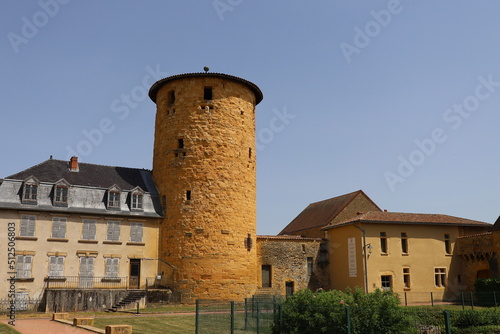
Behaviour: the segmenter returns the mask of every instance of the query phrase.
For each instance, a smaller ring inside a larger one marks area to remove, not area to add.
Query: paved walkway
[[[56,322],[49,319],[16,319],[14,328],[18,331],[23,334],[88,334],[92,333],[92,332]],[[9,321],[2,318],[1,322],[7,323]]]

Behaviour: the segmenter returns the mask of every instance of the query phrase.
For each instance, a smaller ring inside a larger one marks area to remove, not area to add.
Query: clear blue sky
[[[81,162],[151,169],[155,105],[143,94],[157,78],[181,73],[202,71],[203,67],[251,80],[262,89],[265,98],[257,108],[258,178],[258,234],[276,234],[310,203],[362,189],[383,209],[402,212],[441,213],[493,223],[500,214],[500,19],[500,2],[492,0],[476,2],[462,0],[432,1],[421,0],[381,1],[281,1],[220,0],[208,1],[41,0],[37,1],[4,1],[0,6],[0,87],[2,115],[0,129],[0,178],[10,175],[50,158],[65,159],[76,150]],[[90,146],[85,133],[94,135],[99,127],[103,129]]]

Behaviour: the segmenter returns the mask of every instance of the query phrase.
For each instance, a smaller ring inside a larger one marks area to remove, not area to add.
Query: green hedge
[[[344,292],[335,290],[329,291],[319,290],[315,292],[308,290],[300,291],[284,300],[281,306],[281,314],[277,315],[273,329],[273,333],[293,334],[322,333],[347,333],[347,309],[349,309],[351,328],[351,334],[378,334],[382,333],[389,334],[400,334],[409,324],[403,316],[402,310],[399,306],[399,298],[394,292],[377,290],[371,293],[366,294],[358,288],[353,291]]]

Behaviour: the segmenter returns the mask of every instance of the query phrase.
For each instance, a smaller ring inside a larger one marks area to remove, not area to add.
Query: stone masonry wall
[[[225,79],[200,75],[199,77],[180,78],[165,84],[158,92],[153,165],[153,175],[164,205],[165,215],[161,228],[160,257],[177,267],[174,288],[183,295],[183,302],[190,302],[196,298],[225,299],[242,299],[251,295],[256,290],[256,252],[255,248],[256,226],[255,96],[245,84]],[[212,100],[204,100],[204,87],[211,87],[213,94]]]
[[[328,288],[328,274],[326,268],[326,260],[321,254],[321,239],[288,239],[284,237],[266,237],[262,236],[258,238],[258,258],[260,266],[267,265],[271,265],[271,288],[266,288],[274,294],[281,295],[285,295],[286,291],[285,282],[294,282],[294,291],[308,288],[314,290],[321,288]],[[312,258],[312,276],[308,272],[308,258]],[[262,286],[262,279],[259,275],[259,286]]]

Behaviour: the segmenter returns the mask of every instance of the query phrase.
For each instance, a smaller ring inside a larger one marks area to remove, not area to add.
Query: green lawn
[[[165,333],[174,334],[191,334],[195,332],[195,314],[192,315],[178,315],[156,316],[150,316],[142,315],[126,317],[102,318],[95,318],[93,326],[104,329],[108,325],[132,325],[134,334],[161,334]]]
[[[20,334],[17,330],[13,329],[13,327],[9,325],[2,323],[0,323],[0,333],[5,334]]]

